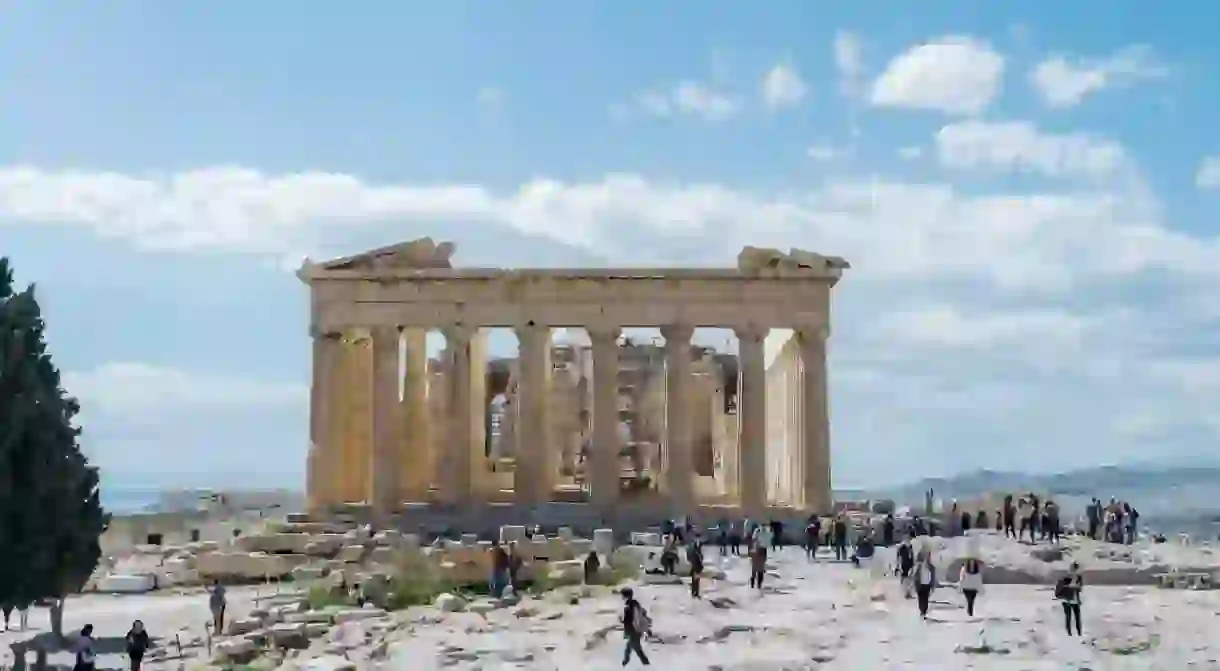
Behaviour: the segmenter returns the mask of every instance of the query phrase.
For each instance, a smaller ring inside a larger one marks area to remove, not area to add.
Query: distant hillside
[[[902,503],[913,505],[921,504],[925,490],[933,489],[938,499],[964,499],[990,492],[1021,491],[1046,491],[1054,495],[1070,510],[1079,510],[1092,495],[1107,500],[1111,497],[1132,502],[1147,517],[1220,515],[1220,465],[1211,463],[1159,468],[1145,465],[1109,466],[1045,475],[983,470],[946,478],[928,478],[900,486],[867,491],[865,496],[891,498]]]

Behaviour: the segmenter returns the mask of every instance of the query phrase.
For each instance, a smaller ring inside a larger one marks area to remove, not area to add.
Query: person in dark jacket
[[[918,607],[921,618],[926,621],[930,602],[930,596],[937,584],[937,572],[930,552],[925,549],[920,551],[919,556],[916,561],[912,578],[918,602]]]
[[[692,597],[697,599],[701,598],[700,585],[701,576],[704,569],[704,560],[702,543],[696,538],[686,546],[687,561],[690,567],[690,592]]]
[[[1081,609],[1081,599],[1083,582],[1078,563],[1073,562],[1070,567],[1068,573],[1059,580],[1055,589],[1055,597],[1061,602],[1065,618],[1065,625],[1068,635],[1072,636],[1072,622],[1074,616],[1076,627],[1076,636],[1082,636]]]
[[[885,547],[889,547],[893,545],[894,541],[895,522],[892,514],[887,514],[883,522],[882,529],[882,545]]]
[[[840,561],[848,559],[847,544],[847,536],[848,534],[847,523],[841,514],[834,520],[833,530],[834,542],[836,559]]]
[[[93,634],[93,624],[86,624],[81,630],[73,646],[75,654],[75,662],[72,671],[94,671],[96,667],[96,644]]]
[[[125,638],[125,646],[129,659],[131,671],[139,671],[146,652],[151,646],[149,636],[141,620],[135,620]]]
[[[896,553],[897,562],[896,569],[902,581],[907,581],[914,565],[914,554],[913,549],[908,541],[904,541],[898,547]]]
[[[966,511],[962,511],[960,518],[961,531],[964,533],[971,530],[972,522],[972,516]]]
[[[647,627],[649,619],[641,604],[635,599],[632,588],[625,588],[621,591],[624,601],[624,608],[622,619],[625,641],[625,645],[622,665],[626,666],[629,662],[633,653],[637,656],[643,665],[650,665],[650,661],[642,647],[642,638],[648,634]]]
[[[816,514],[810,516],[809,520],[805,529],[805,548],[808,559],[812,560],[816,559],[820,538],[821,522]]]
[[[583,566],[584,584],[594,584],[597,580],[598,574],[600,570],[600,559],[594,549],[585,558]]]
[[[984,530],[988,529],[988,518],[985,510],[980,508],[977,513],[974,527],[977,529]]]

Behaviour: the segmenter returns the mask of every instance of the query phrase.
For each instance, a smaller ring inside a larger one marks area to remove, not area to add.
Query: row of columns
[[[446,440],[435,462],[429,456],[427,440],[418,429],[428,425],[426,356],[423,330],[407,330],[407,368],[400,401],[399,354],[402,329],[391,327],[372,328],[372,443],[368,460],[369,500],[377,514],[388,515],[408,496],[423,498],[431,482],[434,464],[439,502],[459,506],[472,501],[477,487],[475,458],[482,458],[482,440],[475,441],[476,427],[483,427],[482,393],[474,394],[475,367],[483,363],[473,352],[478,329],[462,324],[442,328],[447,343],[446,424],[440,428]],[[520,362],[514,498],[519,505],[533,506],[550,500],[556,464],[549,431],[551,328],[531,323],[517,329]],[[739,343],[738,442],[734,457],[735,486],[744,514],[763,516],[766,504],[766,368],[764,342],[768,329],[744,326],[735,329]],[[693,326],[683,324],[662,326],[666,350],[665,454],[661,485],[675,515],[689,513],[694,505],[693,429],[690,414],[693,370],[690,348]],[[619,375],[619,327],[588,328],[593,353],[593,444],[589,461],[590,502],[607,509],[617,504],[620,493]],[[348,455],[334,439],[334,422],[342,351],[339,334],[323,333],[314,335],[310,433],[311,445],[307,463],[307,488],[315,508],[337,501],[327,483],[340,473],[366,465],[343,463],[363,455]],[[799,480],[805,505],[820,512],[830,510],[829,434],[827,408],[825,333],[817,330],[797,331],[804,370],[800,402],[803,417]]]

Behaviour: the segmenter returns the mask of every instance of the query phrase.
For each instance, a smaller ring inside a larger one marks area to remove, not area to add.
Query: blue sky
[[[12,256],[20,280],[39,283],[56,357],[84,406],[85,444],[111,482],[298,484],[305,446],[308,347],[304,289],[289,271],[306,254],[318,259],[426,235],[458,243],[458,265],[731,264],[741,245],[799,247],[847,257],[855,266],[837,293],[831,372],[836,484],[846,487],[983,467],[1053,470],[1162,455],[1172,459],[1217,458],[1220,351],[1210,336],[1220,324],[1220,248],[1214,225],[1220,200],[1220,125],[1215,124],[1220,66],[1208,12],[1153,12],[1136,2],[1014,3],[999,5],[780,2],[764,3],[366,2],[359,11],[322,4],[110,2],[105,12],[81,12],[77,3],[0,1],[0,253]]]

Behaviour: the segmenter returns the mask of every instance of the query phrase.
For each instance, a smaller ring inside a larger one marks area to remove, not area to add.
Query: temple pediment
[[[738,270],[747,272],[765,269],[804,269],[827,270],[842,270],[850,268],[850,264],[842,257],[822,255],[814,252],[793,248],[786,254],[775,248],[761,248],[745,246],[738,256]]]
[[[374,249],[357,254],[318,263],[313,265],[322,270],[372,270],[395,269],[452,269],[451,259],[456,249],[452,242],[435,243],[430,237],[427,237]]]

